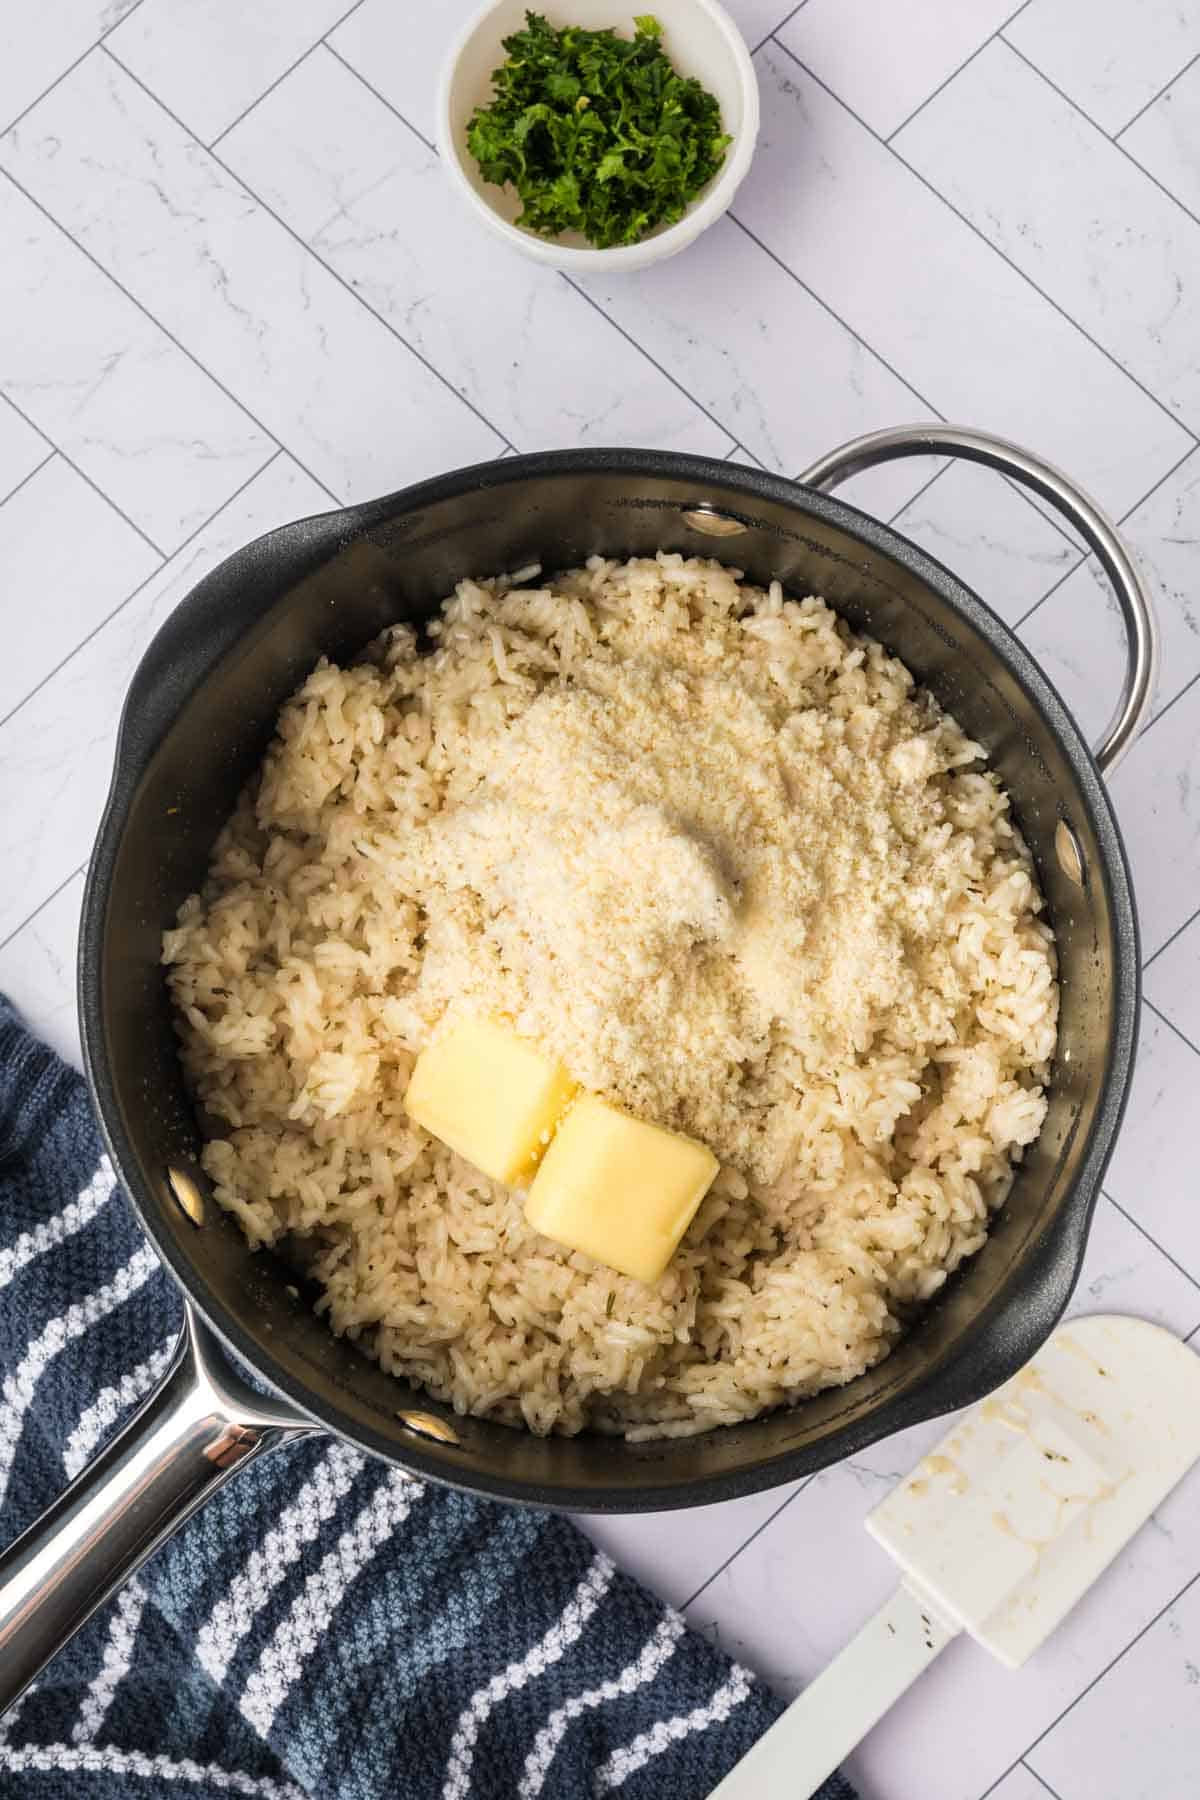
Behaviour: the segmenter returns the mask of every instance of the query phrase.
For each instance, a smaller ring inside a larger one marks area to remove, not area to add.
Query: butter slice
[[[488,1020],[467,1020],[435,1039],[417,1059],[405,1098],[406,1111],[419,1124],[496,1181],[516,1186],[528,1179],[576,1088],[563,1066],[503,1026]]]
[[[534,1229],[572,1249],[581,1251],[627,1275],[648,1283],[656,1281],[665,1269],[718,1170],[719,1162],[700,1142],[634,1118],[592,1095],[579,1099],[561,1124],[539,1167],[525,1205],[525,1219]]]

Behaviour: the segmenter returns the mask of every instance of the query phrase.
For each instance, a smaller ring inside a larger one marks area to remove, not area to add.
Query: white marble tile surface
[[[1198,1581],[1179,1597],[1131,1647],[1100,1684],[1088,1691],[1060,1726],[1030,1753],[1029,1763],[1061,1800],[1193,1800],[1200,1787],[1200,1668],[1194,1652],[1200,1628],[1200,1585]]]
[[[53,454],[51,446],[23,417],[11,404],[0,399],[0,502]]]
[[[436,155],[323,46],[280,83],[223,141],[222,154],[232,168],[309,246],[435,367],[455,370],[458,389],[521,450],[579,443],[660,444],[723,457],[732,447],[731,436],[563,279],[544,279],[544,272],[483,232],[463,209],[447,211],[444,178]],[[529,380],[528,368],[573,369],[569,398],[556,380]]]
[[[1145,990],[1152,1003],[1195,1045],[1200,1044],[1200,912],[1154,958],[1145,974]]]
[[[1200,672],[1200,591],[1196,586],[1196,560],[1200,537],[1200,455],[1192,453],[1122,524],[1148,584],[1163,642],[1153,713],[1163,710]],[[1123,684],[1127,641],[1114,592],[1094,558],[1079,565],[1021,626],[1021,636],[1059,687],[1093,742],[1098,739],[1112,712]]]
[[[641,1517],[632,1515],[574,1515],[581,1527],[621,1565],[677,1609],[686,1606],[711,1580],[722,1563],[740,1552],[803,1487],[802,1481],[777,1490],[687,1511],[686,1530],[681,1530],[681,1513],[671,1510]]]
[[[0,986],[26,1018],[37,1021],[38,1034],[77,1068],[82,1066],[75,991],[75,969],[84,875],[82,871],[69,878],[14,936],[0,946]]]
[[[1031,1768],[1019,1762],[989,1793],[988,1800],[1056,1800],[1052,1793]]]
[[[38,620],[37,628],[8,632],[0,668],[0,721],[7,717],[45,677],[124,600],[128,594],[160,566],[163,558],[59,455],[44,464],[0,506],[0,562],[7,605],[17,617]]]
[[[240,12],[237,31],[231,30],[228,0],[146,0],[110,34],[110,50],[204,143],[211,143],[352,9],[352,0],[256,0]]]
[[[944,416],[979,425],[1033,446],[1074,473],[1114,512],[1123,512],[1178,460],[1191,441],[1186,432],[1082,334],[786,54],[770,44],[756,58],[763,100],[763,131],[754,166],[734,210],[787,264],[798,269],[830,305]]]
[[[726,9],[736,21],[749,47],[754,50],[781,23],[797,10],[795,0],[790,5],[787,0],[723,0]]]
[[[397,6],[393,0],[365,0],[330,36],[330,45],[431,144],[436,133],[435,112],[436,76],[451,43],[476,8],[473,0],[439,0],[436,5]]]
[[[1200,9],[1195,0],[1120,0],[1120,4],[1096,4],[1094,0],[1031,0],[1007,26],[1004,34],[1109,133],[1117,133],[1167,85],[1200,48]]]
[[[1032,0],[1021,10],[984,0],[731,1],[734,15],[758,53],[765,128],[755,166],[730,218],[672,264],[580,290],[493,245],[457,208],[428,144],[440,56],[476,0],[366,0],[336,24],[349,1],[11,0],[0,11],[0,134],[1,175],[0,512],[0,983],[49,1039],[76,1058],[73,952],[84,868],[108,782],[116,716],[132,670],[162,617],[221,556],[277,522],[503,451],[614,441],[703,450],[794,474],[839,438],[938,414],[1022,439],[1089,486],[1123,524],[1153,588],[1165,642],[1155,718],[1113,782],[1141,904],[1148,1004],[1134,1089],[1073,1306],[1140,1313],[1200,1345],[1200,1213],[1192,1126],[1200,1091],[1200,499],[1197,396],[1200,176],[1200,0]],[[958,1644],[872,1735],[851,1765],[866,1800],[1190,1800],[1198,1785],[1200,1471],[1175,1493],[1044,1651],[1017,1676]],[[860,1521],[945,1426],[910,1432],[802,1485],[688,1513],[585,1521],[616,1558],[788,1691],[815,1671],[863,1619],[893,1578]],[[1022,636],[1094,735],[1110,711],[1124,665],[1115,610],[1066,530],[984,470],[916,460],[871,473],[844,491],[960,573]]]
[[[172,551],[269,458],[275,447],[268,435],[30,199],[0,174],[0,309],[0,389],[167,554]]]
[[[1080,1280],[1069,1309],[1069,1316],[1101,1312],[1116,1312],[1144,1317],[1186,1339],[1200,1324],[1200,1282],[1180,1267],[1170,1267],[1162,1245],[1146,1234],[1153,1228],[1136,1213],[1123,1211],[1119,1200],[1105,1194],[1098,1203]]]
[[[1009,624],[1014,625],[1081,560],[1082,551],[1025,496],[997,474],[978,465],[962,463],[952,465],[892,521],[901,532],[953,571]]]
[[[451,461],[466,463],[496,453],[504,439],[328,272],[103,50],[83,62],[0,146],[0,162],[275,435],[285,438],[299,460],[341,500],[387,491],[427,471],[427,437],[434,433]],[[410,429],[414,416],[422,419],[422,432]]]
[[[579,284],[691,393],[697,395],[763,466],[791,476],[846,439],[901,419],[926,419],[931,409],[792,274],[732,220],[721,220],[688,255],[624,278],[586,278]],[[845,497],[887,518],[928,480],[932,470],[916,462],[868,472]],[[803,359],[794,353],[801,341],[807,348]]]
[[[896,147],[985,237],[1193,431],[1200,425],[1200,359],[1196,358],[1197,296],[1200,291],[1200,225],[1006,43],[992,42],[896,136]]]
[[[1014,0],[964,0],[950,8],[938,0],[906,0],[902,6],[891,0],[807,0],[777,34],[780,41],[874,131],[887,138],[1009,19]]]
[[[1105,1187],[1118,1204],[1188,1271],[1200,1270],[1200,1185],[1195,1156],[1195,1120],[1200,1087],[1197,1053],[1174,1028],[1147,1005],[1143,1006],[1141,1037],[1129,1112],[1106,1177]]]
[[[5,878],[0,893],[0,945],[88,858],[109,782],[116,725],[128,682],[157,625],[209,569],[230,552],[278,523],[328,508],[327,495],[288,458],[280,455],[57,670],[53,677],[0,725],[0,809],[6,843]]]
[[[1200,703],[1200,687],[1194,682],[1170,708],[1162,711],[1128,753],[1111,782],[1114,799],[1135,875],[1141,875],[1139,902],[1144,956],[1152,956],[1194,912],[1197,896],[1197,871],[1200,867],[1200,737],[1197,708]]]
[[[52,4],[29,6],[12,1],[0,9],[0,131],[5,129],[30,106],[88,49],[121,22],[139,0],[53,0]]]
[[[1200,216],[1200,58],[1196,60],[1122,133],[1120,141],[1124,149],[1194,215]]]

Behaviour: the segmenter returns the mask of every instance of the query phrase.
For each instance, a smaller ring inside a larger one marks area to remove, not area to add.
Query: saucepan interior
[[[317,1421],[416,1472],[499,1497],[562,1507],[637,1510],[713,1501],[796,1478],[912,1422],[969,1401],[1007,1377],[1048,1334],[1068,1298],[1129,1082],[1137,999],[1136,931],[1126,868],[1110,806],[1087,749],[1057,695],[998,620],[946,571],[893,533],[839,502],[769,476],[702,459],[619,451],[522,457],[445,477],[372,505],[286,527],[237,554],[203,583],[162,629],[135,679],[124,717],[114,787],[90,873],[81,946],[81,1011],[90,1080],[113,1154],[146,1227],[179,1280],[223,1339]],[[901,658],[988,750],[1011,794],[1046,894],[1061,956],[1062,1022],[1048,1117],[984,1249],[956,1276],[886,1362],[843,1388],[771,1417],[688,1440],[632,1446],[600,1436],[545,1440],[453,1414],[387,1376],[313,1316],[291,1270],[269,1253],[250,1255],[237,1228],[211,1204],[199,1229],[175,1206],[165,1182],[168,1165],[196,1166],[198,1132],[181,1078],[158,956],[161,932],[203,876],[214,837],[269,740],[278,707],[321,654],[346,657],[392,620],[423,621],[459,578],[540,563],[552,571],[597,553],[621,557],[662,549],[712,555],[799,594],[817,591]],[[418,1435],[398,1415],[411,1407],[447,1424],[452,1442]],[[708,535],[696,508],[714,508],[745,528],[730,536]],[[1062,850],[1066,825],[1082,872]]]

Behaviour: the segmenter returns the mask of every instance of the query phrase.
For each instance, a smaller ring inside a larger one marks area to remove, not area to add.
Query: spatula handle
[[[939,1621],[929,1607],[903,1584],[715,1789],[709,1800],[807,1800],[957,1633]]]

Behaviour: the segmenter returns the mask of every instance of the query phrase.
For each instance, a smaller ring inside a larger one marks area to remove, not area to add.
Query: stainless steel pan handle
[[[318,1429],[284,1400],[255,1394],[237,1375],[218,1342],[188,1306],[181,1336],[168,1372],[128,1425],[22,1536],[0,1555],[0,1715],[5,1711],[93,1613],[229,1476],[278,1444]]]
[[[1060,470],[1017,445],[990,434],[956,426],[935,424],[896,427],[862,436],[827,454],[797,478],[806,485],[830,492],[855,475],[883,462],[919,455],[946,455],[979,463],[1005,475],[1043,498],[1073,527],[1093,551],[1113,586],[1124,619],[1128,650],[1124,686],[1116,712],[1094,754],[1101,773],[1110,774],[1133,741],[1144,720],[1153,695],[1159,648],[1158,632],[1147,589],[1122,538],[1103,510]]]

